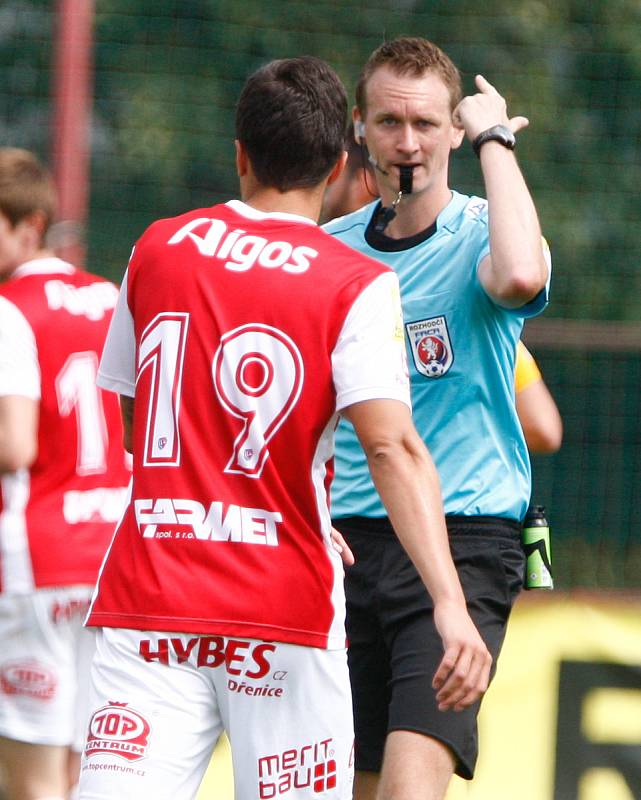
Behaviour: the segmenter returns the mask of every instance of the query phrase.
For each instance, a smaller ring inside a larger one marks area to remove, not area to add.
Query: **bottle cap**
[[[537,519],[545,519],[546,514],[546,510],[544,506],[540,505],[532,505],[527,510],[524,522]]]

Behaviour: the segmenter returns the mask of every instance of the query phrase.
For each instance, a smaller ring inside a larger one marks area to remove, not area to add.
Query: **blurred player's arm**
[[[30,467],[37,455],[40,394],[40,373],[35,339],[31,328],[24,317],[12,303],[0,297],[0,473],[7,473]]]
[[[123,425],[123,443],[124,449],[130,453],[133,453],[133,438],[132,434],[133,428],[133,420],[134,398],[124,395],[120,395],[120,406]]]
[[[30,467],[36,457],[38,448],[37,437],[39,409],[39,402],[31,398],[17,395],[0,396],[0,473],[14,472],[20,469]]]
[[[352,423],[367,457],[371,475],[399,539],[416,567],[434,602],[436,624],[444,644],[445,654],[433,680],[440,708],[461,710],[480,698],[488,686],[491,663],[491,656],[468,614],[462,589],[451,556],[443,512],[439,481],[432,459],[413,425],[409,408],[398,400],[368,400],[349,406],[342,412]]]
[[[515,384],[516,408],[523,430],[528,448],[533,453],[554,453],[561,447],[563,432],[562,420],[557,406],[543,379],[535,360],[523,343],[518,341],[515,369]]]
[[[129,268],[125,272],[103,350],[97,377],[97,385],[104,389],[115,392],[119,395],[120,408],[123,426],[123,445],[126,452],[132,453],[132,430],[136,372],[135,367],[135,357],[136,347],[133,320],[128,304],[128,282]]]
[[[536,297],[548,280],[549,268],[542,244],[541,231],[535,206],[513,152],[495,141],[489,141],[480,148],[480,159],[488,203],[490,254],[480,262],[478,275],[485,290],[498,304],[508,307],[521,307]],[[476,79],[477,94],[463,98],[455,110],[454,119],[464,128],[469,140],[473,141],[482,132],[498,124],[504,125],[516,133],[530,124],[524,116],[508,117],[505,100],[486,79],[479,75]]]
[[[528,449],[533,453],[553,453],[558,451],[561,445],[563,432],[562,421],[556,404],[543,380],[530,385],[516,396],[516,408],[524,433]]]

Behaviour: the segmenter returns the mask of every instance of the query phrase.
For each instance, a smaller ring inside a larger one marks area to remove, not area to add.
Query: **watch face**
[[[513,147],[516,141],[514,134],[509,128],[505,127],[502,132],[504,133],[505,137],[506,143]]]
[[[488,141],[497,141],[510,150],[515,148],[516,140],[513,132],[506,125],[497,125],[490,128],[478,135],[472,144],[475,152],[478,157],[481,146]]]

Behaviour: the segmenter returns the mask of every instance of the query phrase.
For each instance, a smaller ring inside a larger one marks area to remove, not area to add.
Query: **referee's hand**
[[[451,601],[442,601],[435,606],[434,614],[435,624],[444,644],[444,655],[434,676],[432,686],[437,691],[436,696],[439,710],[444,711],[448,710],[461,711],[479,700],[488,688],[492,661],[491,655],[471,619],[464,604]]]
[[[505,100],[499,93],[494,86],[481,75],[476,75],[475,81],[478,92],[463,98],[452,113],[455,124],[464,129],[470,141],[474,140],[481,132],[495,125],[500,124],[508,126],[514,134],[528,126],[529,120],[523,116],[509,117]]]

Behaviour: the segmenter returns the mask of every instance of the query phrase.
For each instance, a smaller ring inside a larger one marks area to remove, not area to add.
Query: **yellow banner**
[[[479,721],[480,755],[475,780],[470,783],[455,779],[447,800],[634,800],[641,797],[641,598],[599,594],[569,595],[556,592],[525,592],[521,596],[513,612],[496,677],[484,701]]]
[[[479,720],[480,755],[475,779],[471,782],[454,779],[446,800],[638,800],[641,796],[641,597],[606,594],[566,594],[558,592],[524,592],[514,609],[495,679],[485,699]],[[233,800],[233,784],[228,742],[220,743],[197,800]]]

